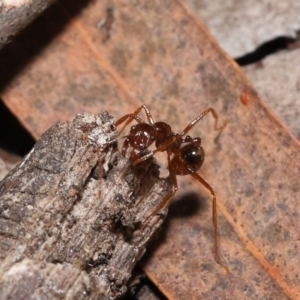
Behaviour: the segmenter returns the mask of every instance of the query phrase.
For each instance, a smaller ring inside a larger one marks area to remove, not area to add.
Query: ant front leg
[[[127,150],[129,147],[129,141],[127,137],[126,138],[121,149],[121,153],[123,156],[124,157],[125,157]]]
[[[218,116],[216,112],[213,108],[209,108],[195,118],[183,131],[181,134],[181,136],[182,136],[186,135],[189,130],[199,121],[206,115],[210,112],[211,112],[215,120],[215,130],[217,130],[222,131],[225,127],[227,125],[227,121],[224,121],[223,125],[219,127],[217,126],[218,120]]]
[[[212,205],[212,217],[214,229],[214,249],[216,261],[229,273],[231,273],[230,272],[226,264],[222,262],[222,261],[219,255],[218,242],[218,232],[217,217],[217,213],[216,196],[213,188],[197,173],[190,170],[189,171],[190,175],[191,175],[200,183],[209,190],[212,196],[213,196]]]
[[[127,125],[131,122],[132,122],[133,119],[137,121],[139,123],[146,123],[143,120],[134,113],[135,114],[129,114],[124,116],[116,121],[115,125],[118,126],[124,122],[125,120],[126,122],[125,124],[120,131],[120,133],[122,132]]]
[[[153,125],[154,123],[154,121],[150,112],[147,106],[145,105],[141,105],[143,106],[139,109],[141,110],[143,108],[146,114],[149,124]]]
[[[143,105],[137,109],[133,114],[128,114],[119,119],[116,123],[116,126],[118,126],[125,121],[126,121],[125,125],[123,127],[120,132],[122,132],[127,125],[133,121],[134,118],[138,123],[145,123],[138,115],[141,110],[144,109],[148,120],[149,124],[154,124],[154,122],[150,112],[146,105]]]

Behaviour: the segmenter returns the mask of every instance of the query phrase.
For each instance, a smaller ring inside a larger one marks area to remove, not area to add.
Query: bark
[[[0,49],[6,44],[11,41],[13,37],[20,31],[24,28],[33,20],[38,16],[48,7],[55,1],[53,0],[32,0],[28,1],[22,0],[20,1],[0,1]]]
[[[126,291],[126,283],[130,277],[132,269],[145,251],[145,246],[160,226],[166,214],[166,208],[143,225],[143,221],[156,208],[158,203],[170,192],[171,185],[169,180],[160,179],[157,165],[151,160],[133,168],[129,161],[120,155],[115,145],[105,146],[108,140],[115,138],[117,134],[114,130],[112,117],[106,113],[96,115],[88,114],[78,115],[70,122],[56,124],[44,134],[21,164],[9,173],[2,182],[0,188],[0,299],[116,299]]]

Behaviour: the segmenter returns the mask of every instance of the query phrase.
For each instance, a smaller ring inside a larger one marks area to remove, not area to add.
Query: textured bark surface
[[[157,204],[171,189],[168,180],[159,179],[157,165],[150,161],[133,169],[127,159],[123,158],[114,146],[102,147],[105,143],[117,135],[113,130],[113,119],[107,113],[99,115],[86,114],[79,115],[68,123],[58,123],[45,133],[22,163],[8,174],[1,184],[0,194],[0,294],[2,299],[114,299],[126,291],[126,283],[130,276],[132,269],[145,251],[145,245],[163,221],[167,210],[152,218],[149,222],[141,227],[141,223],[155,208]]]
[[[28,24],[44,11],[48,7],[56,0],[33,0],[25,1],[27,0],[15,1],[10,1],[4,0],[0,2],[0,49],[6,44],[12,40],[14,35],[15,35]]]

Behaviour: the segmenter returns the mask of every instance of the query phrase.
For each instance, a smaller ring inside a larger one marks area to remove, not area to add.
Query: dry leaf
[[[181,192],[176,198],[170,217],[164,227],[162,239],[142,266],[147,274],[170,299],[298,299],[300,295],[298,268],[300,261],[299,248],[299,211],[297,203],[299,196],[299,143],[271,112],[251,87],[241,71],[231,59],[223,53],[203,26],[188,10],[181,1],[101,1],[87,1],[78,7],[71,1],[58,1],[59,5],[54,7],[28,29],[29,34],[22,37],[5,50],[10,56],[10,60],[6,58],[7,68],[1,71],[6,80],[5,86],[2,78],[3,100],[36,138],[57,120],[67,120],[77,112],[107,110],[117,118],[127,113],[132,112],[143,103],[148,104],[155,120],[168,122],[177,133],[207,107],[214,107],[222,120],[226,119],[229,123],[220,136],[214,129],[210,115],[192,130],[191,135],[198,135],[202,138],[207,157],[201,173],[215,189],[218,199],[220,246],[221,256],[232,272],[228,275],[215,261],[213,255],[213,228],[211,221],[210,194],[202,187],[187,176],[180,182]],[[23,58],[16,64],[17,68],[9,68],[21,51],[18,43],[22,45]],[[43,47],[38,49],[34,43],[42,36]],[[2,52],[1,67],[5,66]]]

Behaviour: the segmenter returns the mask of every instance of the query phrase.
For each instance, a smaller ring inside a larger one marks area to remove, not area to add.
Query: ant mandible
[[[176,175],[185,175],[189,174],[210,191],[213,198],[212,203],[212,216],[214,228],[214,249],[216,261],[225,268],[226,271],[229,272],[228,268],[220,259],[218,251],[218,237],[217,216],[216,197],[214,189],[197,173],[204,161],[205,155],[203,147],[201,145],[201,140],[199,137],[193,138],[186,134],[205,116],[211,112],[215,120],[215,130],[221,131],[226,125],[226,120],[221,127],[217,127],[218,120],[218,116],[213,108],[209,108],[197,116],[193,121],[188,124],[181,134],[174,133],[170,125],[164,122],[154,122],[150,112],[146,105],[141,105],[134,113],[123,116],[116,123],[116,127],[125,122],[120,132],[130,123],[134,120],[138,123],[133,125],[130,130],[128,135],[124,136],[125,140],[121,149],[121,154],[125,157],[128,148],[131,147],[130,160],[134,166],[151,157],[156,153],[166,151],[167,155],[169,173],[173,184],[173,191],[163,199],[163,200],[156,208],[144,221],[145,224],[147,220],[169,204],[178,189]],[[138,115],[143,108],[148,119],[148,123],[141,119]],[[156,149],[150,152],[146,150],[155,142]]]

